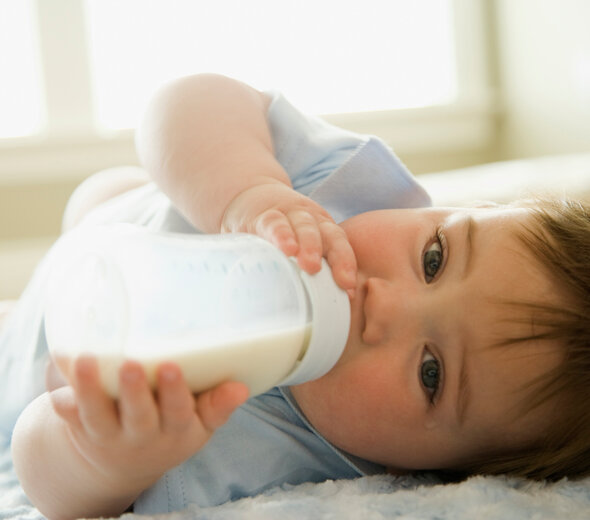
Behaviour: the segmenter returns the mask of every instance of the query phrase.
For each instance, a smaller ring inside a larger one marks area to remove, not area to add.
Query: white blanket
[[[427,478],[379,475],[347,481],[329,481],[319,484],[307,484],[277,488],[256,497],[243,499],[211,508],[192,507],[182,512],[148,516],[129,514],[123,515],[123,520],[300,520],[305,519],[324,520],[341,519],[368,520],[394,519],[415,520],[510,520],[575,520],[590,519],[590,478],[578,481],[563,480],[552,485],[501,477],[475,477],[458,484],[432,485]],[[43,520],[42,515],[29,504],[13,474],[9,454],[5,446],[0,453],[0,520]]]
[[[362,478],[351,481],[330,481],[320,484],[304,484],[299,486],[273,490],[257,497],[244,499],[213,508],[201,509],[196,508],[161,516],[152,516],[153,520],[269,520],[273,519],[290,520],[312,519],[319,520],[345,519],[364,520],[398,519],[451,520],[506,520],[510,519],[551,520],[559,519],[576,520],[590,519],[590,479],[580,482],[562,481],[552,485],[547,485],[497,477],[474,477],[460,484],[427,486],[413,479],[382,475]],[[124,515],[124,520],[140,520],[136,515]]]

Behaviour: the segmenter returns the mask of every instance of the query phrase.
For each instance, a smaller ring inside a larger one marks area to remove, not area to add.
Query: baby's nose
[[[380,278],[368,278],[365,284],[365,295],[364,308],[365,326],[362,334],[362,338],[365,343],[374,345],[379,344],[390,339],[395,323],[401,324],[403,319],[400,315],[403,311],[403,304],[400,299],[404,297],[400,294],[396,294],[392,283],[387,280]]]

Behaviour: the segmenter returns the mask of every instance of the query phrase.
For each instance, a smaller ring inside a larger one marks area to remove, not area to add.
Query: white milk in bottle
[[[51,354],[64,376],[69,380],[72,361],[81,354],[97,358],[102,383],[110,396],[118,396],[118,370],[125,360],[132,359],[142,363],[151,384],[155,385],[155,371],[160,361],[178,362],[191,389],[196,393],[229,379],[244,382],[253,396],[277,385],[291,385],[317,378],[329,371],[339,358],[346,342],[350,320],[350,307],[346,293],[337,287],[326,263],[317,275],[309,275],[299,270],[294,261],[264,239],[248,234],[196,235],[154,232],[130,223],[77,228],[59,239],[50,254],[51,272],[45,317],[46,337]]]

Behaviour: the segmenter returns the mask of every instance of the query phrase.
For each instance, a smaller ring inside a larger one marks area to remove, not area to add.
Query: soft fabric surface
[[[319,484],[304,484],[296,487],[288,486],[272,490],[256,497],[244,499],[212,508],[201,509],[194,507],[181,512],[148,516],[129,514],[123,515],[123,520],[294,520],[309,519],[320,520],[345,519],[379,520],[383,519],[426,520],[522,520],[581,520],[590,518],[590,479],[575,481],[564,480],[553,484],[546,484],[499,477],[475,477],[458,484],[434,485],[426,478],[379,475],[346,481],[330,481]],[[28,502],[14,476],[5,444],[0,454],[0,520],[39,520],[43,518]]]
[[[194,508],[178,513],[141,518],[159,520],[254,520],[349,519],[378,520],[382,519],[477,520],[529,519],[534,520],[565,519],[570,520],[590,518],[590,481],[576,483],[564,481],[551,485],[546,485],[502,478],[474,477],[460,484],[427,486],[414,479],[385,476],[362,477],[352,481],[331,481],[320,484],[306,484],[291,488],[277,489],[257,497],[245,499],[213,508],[201,509]],[[140,520],[137,515],[123,515],[124,520]]]

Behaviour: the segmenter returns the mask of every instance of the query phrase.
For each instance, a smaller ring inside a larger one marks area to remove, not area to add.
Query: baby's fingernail
[[[173,367],[165,366],[160,369],[160,371],[161,377],[166,381],[171,382],[175,381],[178,377],[178,373],[176,369]]]
[[[317,264],[321,264],[322,259],[322,255],[318,253],[312,253],[310,256],[310,260]]]
[[[295,239],[290,237],[291,238],[287,238],[283,243],[284,248],[289,250],[296,251],[298,246],[297,242]]]
[[[346,280],[350,282],[352,286],[353,285],[356,285],[356,270],[352,269],[349,269],[344,272]]]
[[[318,271],[321,266],[321,262],[322,256],[317,253],[305,253],[298,257],[298,263],[301,268],[306,271],[312,274]]]
[[[346,291],[348,295],[350,300],[354,299],[356,292],[356,290],[354,289],[349,289]]]
[[[122,379],[128,383],[134,383],[140,380],[142,374],[141,371],[138,367],[126,367],[122,374]]]

